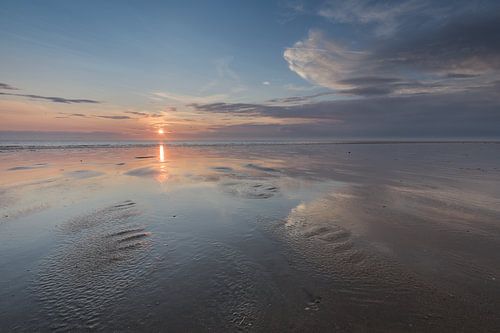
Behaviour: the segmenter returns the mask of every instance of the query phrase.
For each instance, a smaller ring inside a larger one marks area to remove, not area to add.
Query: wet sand
[[[74,147],[53,149],[0,149],[0,325],[2,331],[153,331],[226,332],[243,331],[268,332],[499,332],[500,326],[500,143],[411,143],[405,144],[310,144],[185,146]]]

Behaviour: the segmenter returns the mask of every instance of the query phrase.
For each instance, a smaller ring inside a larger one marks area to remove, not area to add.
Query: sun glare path
[[[163,144],[160,144],[159,147],[159,158],[160,162],[165,162],[165,159],[164,148]]]

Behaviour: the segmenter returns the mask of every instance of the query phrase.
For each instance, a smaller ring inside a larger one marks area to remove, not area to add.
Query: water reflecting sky
[[[271,330],[287,325],[300,332],[307,328],[328,331],[333,319],[340,329],[376,327],[381,330],[404,330],[411,324],[419,330],[449,331],[497,325],[500,294],[498,262],[500,250],[499,201],[500,176],[498,144],[288,145],[179,147],[161,143],[153,147],[78,149],[46,149],[3,152],[0,167],[0,313],[4,327],[22,331],[59,327],[66,330],[85,329],[153,330],[167,327],[172,330],[238,329]]]

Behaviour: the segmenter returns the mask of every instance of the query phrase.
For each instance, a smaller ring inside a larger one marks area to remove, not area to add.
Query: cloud
[[[342,44],[329,40],[321,31],[311,30],[305,40],[297,42],[293,47],[287,48],[284,52],[284,58],[288,63],[290,69],[309,82],[346,94],[363,95],[386,94],[393,93],[399,84],[404,84],[407,88],[411,83],[403,79],[383,76],[386,71],[378,68],[379,64],[369,51],[360,51],[350,50]],[[417,87],[421,87],[422,83],[416,83]],[[370,77],[365,75],[371,73]]]
[[[70,99],[61,97],[41,96],[40,95],[24,94],[10,93],[0,92],[0,95],[13,96],[23,97],[33,99],[38,99],[50,101],[55,103],[76,104],[84,103],[97,104],[102,102],[100,102],[95,100],[87,99]]]
[[[129,111],[125,111],[125,113],[137,115],[146,117],[150,115],[149,114],[144,112]]]
[[[271,99],[262,104],[254,103],[228,103],[222,102],[202,104],[204,103],[194,103],[186,105],[187,106],[193,108],[198,111],[216,113],[225,113],[244,114],[249,115],[255,113],[259,113],[259,110],[264,107],[270,109],[276,106],[280,107],[291,106],[309,103],[317,98],[324,96],[329,96],[335,94],[334,92],[328,91],[311,95],[299,96],[293,96],[282,98]]]
[[[308,37],[304,40],[296,42],[293,47],[286,48],[283,55],[290,69],[304,79],[314,84],[333,89],[343,88],[346,86],[339,83],[338,81],[349,78],[352,73],[356,71],[362,71],[363,59],[367,57],[363,52],[353,51],[348,49],[339,43],[327,39],[322,32],[315,30],[310,30]]]
[[[278,21],[279,23],[284,24],[294,20],[299,16],[304,14],[308,12],[305,5],[302,1],[297,0],[293,1],[285,0],[287,1],[280,1],[279,4],[281,5],[282,9],[279,14],[280,14],[280,18]]]
[[[360,87],[355,88],[342,90],[342,93],[346,94],[359,95],[367,96],[378,95],[387,95],[393,92],[392,88],[388,86],[370,86],[362,87],[364,86]]]
[[[105,115],[94,115],[94,117],[107,119],[120,120],[128,119],[132,119],[132,118],[128,116],[112,115],[113,116]]]
[[[489,86],[500,77],[500,5],[493,5],[465,14],[460,11],[454,12],[437,23],[433,21],[411,29],[406,26],[394,31],[391,39],[373,38],[364,42],[362,47],[353,48],[351,44],[343,43],[328,36],[323,31],[311,30],[306,38],[285,49],[283,56],[291,70],[310,83],[331,89],[341,94],[368,96],[379,95],[396,95],[451,92],[468,90],[481,86]],[[413,8],[408,3],[415,3],[409,0],[405,8]]]
[[[237,103],[227,103],[219,102],[217,103],[212,103],[206,104],[198,103],[188,104],[187,106],[193,108],[198,111],[217,113],[243,113],[248,114],[255,113],[253,112],[262,105],[257,104]]]
[[[330,0],[321,4],[316,14],[335,23],[345,24],[364,28],[363,33],[372,34],[382,39],[392,38],[403,31],[410,32],[424,28],[439,26],[444,22],[457,17],[468,17],[478,15],[482,15],[486,12],[493,12],[499,9],[498,1],[494,0],[471,1],[467,0],[444,0],[440,1],[426,0],[354,0],[348,1]]]
[[[225,94],[219,94],[200,96],[181,94],[174,93],[170,92],[152,92],[153,97],[163,100],[165,99],[181,103],[181,104],[200,103],[209,103],[227,99],[228,96]]]
[[[472,15],[462,15],[447,20],[436,26],[430,26],[410,32],[405,30],[401,34],[405,35],[388,42],[380,44],[374,48],[372,57],[374,61],[379,61],[381,67],[386,68],[393,65],[397,68],[410,68],[417,70],[431,72],[441,72],[446,71],[461,72],[467,74],[477,74],[500,69],[500,5],[498,10],[491,13],[483,12]]]
[[[500,138],[500,129],[497,125],[500,121],[500,97],[497,92],[500,84],[495,87],[479,88],[473,91],[436,94],[409,95],[396,97],[390,96],[327,101],[289,106],[276,106],[260,104],[221,103],[195,106],[198,111],[232,113],[238,114],[247,112],[253,115],[285,119],[295,119],[304,121],[280,125],[241,124],[233,126],[214,126],[214,136],[225,137],[286,137],[305,138],[309,137],[350,138],[456,138],[476,137]]]
[[[333,95],[335,94],[335,92],[329,91],[325,92],[322,92],[310,95],[300,96],[294,96],[282,98],[277,98],[268,100],[267,102],[273,104],[281,104],[290,105],[299,104],[303,103],[308,102],[319,97]]]
[[[456,73],[449,73],[444,77],[448,78],[457,79],[462,79],[471,78],[479,76],[480,75],[474,74]]]
[[[214,61],[216,68],[217,74],[219,78],[227,78],[231,79],[235,81],[239,81],[241,79],[240,78],[236,73],[230,66],[230,65],[234,58],[231,56],[226,57],[220,58]]]
[[[426,8],[426,2],[421,0],[397,1],[390,1],[378,2],[366,0],[352,0],[350,1],[327,1],[320,9],[317,13],[321,16],[334,21],[342,23],[351,23],[374,24],[376,27],[375,31],[377,35],[384,36],[393,34],[397,30],[401,18]]]
[[[228,91],[233,94],[236,94],[247,90],[247,87],[243,84],[241,79],[235,70],[231,67],[231,63],[233,62],[234,58],[233,56],[227,56],[216,59],[213,61],[215,69],[215,77],[201,88],[200,92],[204,93],[208,91]]]
[[[282,87],[285,89],[292,92],[299,92],[312,91],[320,89],[323,89],[323,87],[316,85],[311,85],[303,86],[292,84],[286,84]]]
[[[369,85],[390,84],[400,81],[400,79],[391,77],[383,77],[369,76],[365,76],[363,77],[357,77],[341,80],[340,79],[339,83],[351,85],[357,85],[364,84]]]
[[[263,81],[262,84],[263,85],[269,86],[271,83],[268,81]]]
[[[0,131],[0,140],[30,140],[34,141],[43,140],[61,140],[84,141],[95,141],[114,140],[123,139],[124,137],[123,133],[100,131],[79,132],[79,131],[72,132],[64,131]]]
[[[7,90],[19,90],[19,89],[8,84],[4,83],[0,83],[0,89]]]
[[[144,112],[130,111],[125,111],[125,113],[131,114],[139,116],[146,118],[158,118],[163,116],[160,114],[148,113]]]
[[[55,117],[58,118],[79,117],[82,118],[97,118],[108,119],[117,120],[134,119],[130,117],[125,115],[90,115],[79,113],[72,113],[68,114],[66,113],[60,112],[58,113],[64,115],[64,117]]]

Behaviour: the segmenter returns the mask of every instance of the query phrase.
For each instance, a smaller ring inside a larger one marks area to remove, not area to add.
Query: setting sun
[[[160,128],[158,131],[158,134],[163,135],[164,134],[164,130]]]

